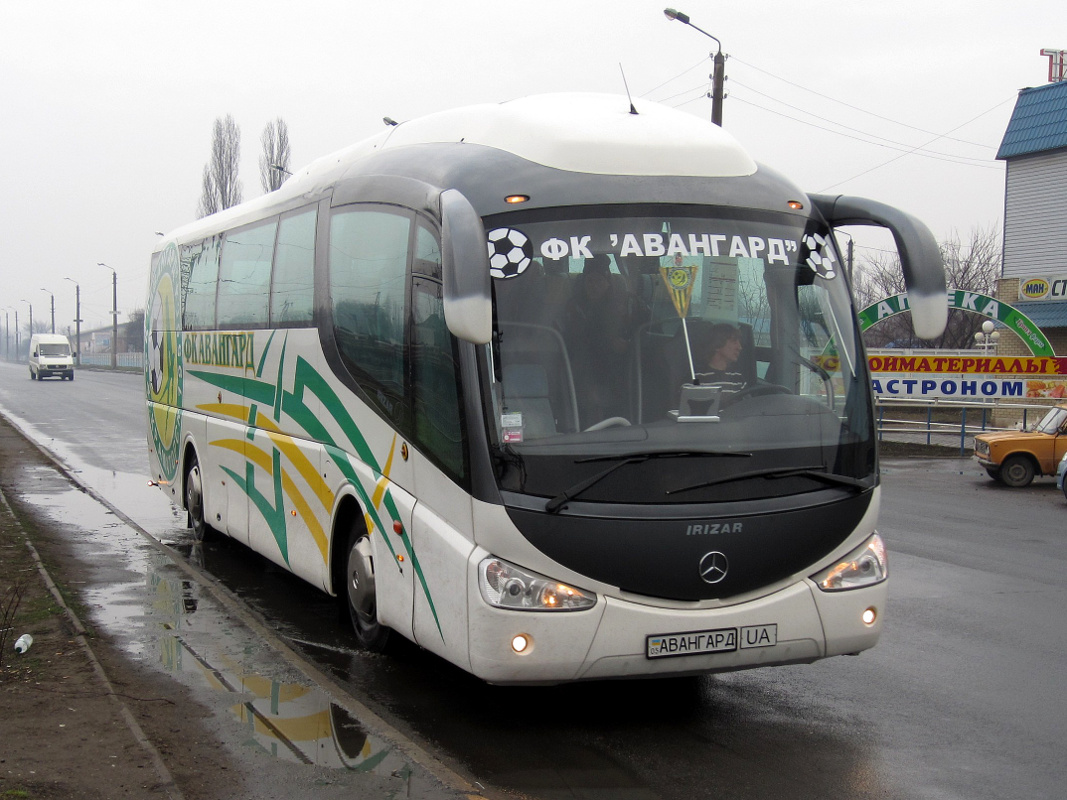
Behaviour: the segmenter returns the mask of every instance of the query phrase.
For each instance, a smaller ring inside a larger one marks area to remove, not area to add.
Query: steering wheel
[[[791,390],[784,386],[778,384],[768,383],[762,383],[746,387],[732,394],[724,396],[722,406],[725,407],[750,397],[778,394],[792,394]]]
[[[603,420],[585,429],[584,432],[592,432],[612,427],[623,426],[630,426],[631,424],[626,418],[615,416]]]

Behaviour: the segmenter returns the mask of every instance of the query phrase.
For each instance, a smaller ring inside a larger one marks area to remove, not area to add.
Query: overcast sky
[[[117,270],[120,319],[144,304],[149,255],[160,232],[195,219],[214,119],[231,113],[241,129],[243,198],[259,197],[260,134],[268,121],[281,116],[289,126],[294,168],[382,130],[384,115],[402,121],[446,108],[554,91],[623,92],[620,63],[633,94],[710,118],[709,77],[715,42],[681,23],[668,21],[655,0],[394,0],[387,2],[140,0],[0,0],[0,310],[25,325],[30,303],[36,320],[49,317],[50,292],[55,295],[57,331],[74,326],[75,280],[81,285],[83,330],[110,323],[112,273],[100,261]],[[1047,83],[1048,63],[1041,48],[1067,49],[1062,1],[900,0],[892,3],[828,0],[675,0],[695,24],[719,38],[728,57],[724,126],[760,161],[784,173],[808,191],[867,195],[920,215],[940,239],[1002,225],[1004,168],[994,157],[1020,88]]]

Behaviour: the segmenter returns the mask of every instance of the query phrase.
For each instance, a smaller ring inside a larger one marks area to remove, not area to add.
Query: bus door
[[[418,569],[415,591],[415,641],[440,654],[448,648],[450,657],[462,658],[466,647],[466,564],[471,548],[471,501],[463,485],[467,473],[455,342],[445,323],[441,284],[432,278],[419,276],[413,279],[411,300],[412,322],[410,334],[412,429],[413,438],[412,459],[418,500],[411,540]]]

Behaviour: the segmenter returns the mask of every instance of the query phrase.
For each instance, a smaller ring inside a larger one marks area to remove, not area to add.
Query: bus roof
[[[585,93],[561,93],[531,96],[498,104],[481,104],[436,113],[392,126],[376,135],[330,155],[319,158],[297,172],[275,192],[179,228],[158,243],[158,250],[171,240],[182,241],[206,231],[250,221],[262,215],[263,209],[317,196],[357,164],[380,153],[418,145],[453,143],[477,144],[503,151],[548,168],[594,175],[691,177],[745,177],[756,173],[757,165],[735,139],[720,127],[692,115],[640,99],[632,101],[621,95]]]

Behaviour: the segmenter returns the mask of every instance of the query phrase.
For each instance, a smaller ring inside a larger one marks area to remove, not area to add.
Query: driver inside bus
[[[711,386],[719,388],[723,395],[739,392],[746,387],[745,376],[740,372],[737,365],[743,349],[740,333],[737,328],[728,323],[718,323],[705,328],[701,328],[694,346],[695,383],[702,386]]]

